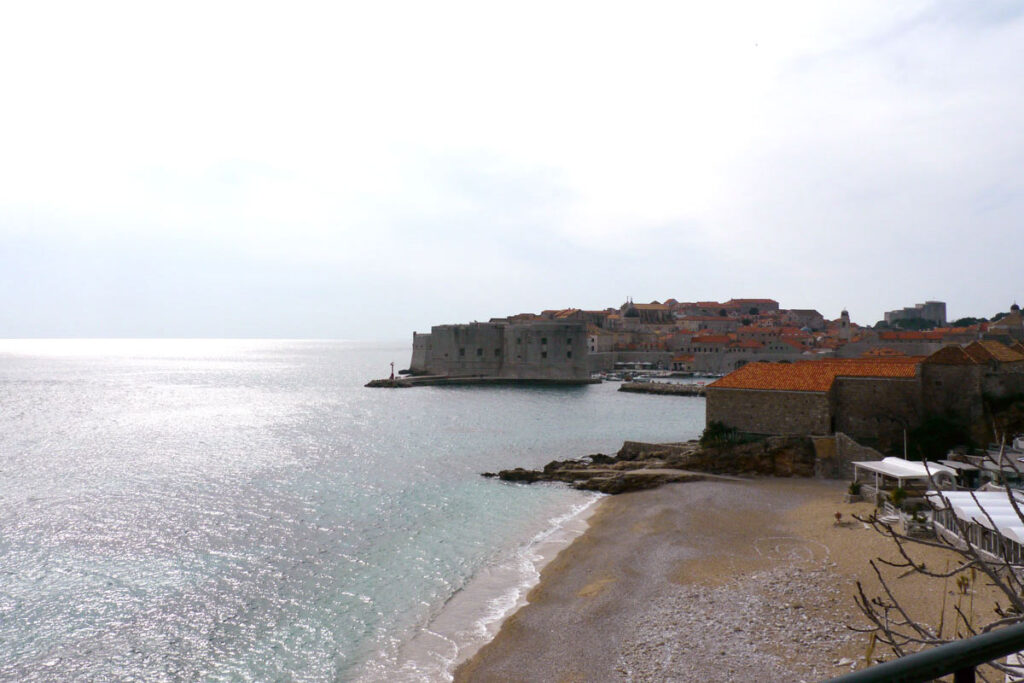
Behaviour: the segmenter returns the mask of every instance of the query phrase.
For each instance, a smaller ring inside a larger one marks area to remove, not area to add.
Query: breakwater
[[[503,377],[460,377],[438,376],[407,376],[403,378],[371,380],[363,386],[370,388],[404,388],[420,386],[456,386],[479,385],[489,386],[502,385],[576,386],[588,384],[598,384],[602,380],[589,378],[583,379],[553,378],[549,379],[537,378],[527,379]]]
[[[705,396],[705,385],[682,383],[652,382],[625,382],[620,386],[619,391],[628,392],[658,394],[686,396]]]

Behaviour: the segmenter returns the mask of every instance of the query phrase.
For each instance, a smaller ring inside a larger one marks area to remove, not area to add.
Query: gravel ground
[[[744,482],[691,482],[607,498],[591,519],[589,529],[546,567],[527,604],[509,618],[495,639],[457,669],[455,681],[819,681],[840,675],[863,663],[868,638],[845,627],[865,623],[853,600],[856,580],[863,581],[868,596],[881,593],[867,560],[877,557],[899,560],[891,541],[851,519],[872,509],[868,503],[843,504],[844,482],[791,479],[761,479]],[[956,622],[954,584],[896,570],[884,570],[904,606],[920,621],[937,624],[944,608],[947,633]],[[969,606],[979,620],[989,621],[996,595],[984,585],[975,585]],[[948,551],[924,548],[914,552],[915,560],[937,569],[949,568],[955,560]],[[891,656],[878,647],[875,656]]]
[[[832,619],[836,604],[847,598],[835,585],[831,566],[826,565],[812,569],[789,568],[758,572],[715,588],[687,585],[674,594],[656,599],[633,623],[634,636],[622,646],[618,676],[627,681],[818,681],[846,671],[831,665],[836,660],[831,653],[852,641],[856,635]]]

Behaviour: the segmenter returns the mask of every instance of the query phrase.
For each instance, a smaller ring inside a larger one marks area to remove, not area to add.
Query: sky
[[[625,302],[773,297],[785,308],[815,308],[831,319],[847,307],[855,323],[872,324],[887,310],[929,300],[946,300],[949,318],[993,315],[1024,296],[1020,253],[1024,227],[1024,6],[1015,2],[558,2],[278,2],[42,2],[4,3],[0,24],[0,337],[253,337],[403,340],[431,326],[555,308],[604,308]]]

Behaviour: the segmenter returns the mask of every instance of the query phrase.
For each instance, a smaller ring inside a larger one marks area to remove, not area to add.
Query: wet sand
[[[875,557],[897,558],[892,542],[849,518],[851,513],[867,514],[870,504],[842,504],[845,482],[763,479],[746,482],[705,481],[670,485],[658,489],[606,498],[590,521],[590,528],[546,567],[524,606],[506,621],[495,639],[457,669],[455,681],[757,680],[810,681],[838,675],[863,662],[867,639],[845,627],[865,623],[853,601],[856,579],[863,580],[870,595],[877,583],[867,561]],[[952,626],[953,584],[913,575],[893,580],[912,613],[930,623],[938,623],[945,592],[947,632]],[[927,548],[918,555],[932,567],[943,568],[953,554]],[[992,595],[979,587],[974,612],[991,612]],[[833,514],[842,511],[845,524],[837,524]]]

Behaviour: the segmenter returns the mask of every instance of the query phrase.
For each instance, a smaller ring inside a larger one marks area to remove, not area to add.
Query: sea
[[[522,603],[542,564],[581,531],[599,496],[554,484],[516,485],[482,477],[480,473],[617,450],[624,440],[672,441],[696,438],[704,422],[704,399],[620,393],[614,383],[574,387],[430,387],[370,390],[362,385],[408,364],[409,344],[273,340],[4,340],[0,342],[0,680],[421,681],[449,681],[455,664],[493,636],[504,617]]]

